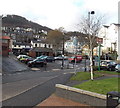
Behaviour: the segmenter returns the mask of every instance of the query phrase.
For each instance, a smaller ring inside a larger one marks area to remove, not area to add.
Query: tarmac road
[[[74,73],[69,73],[63,74],[63,73],[59,71],[58,73],[60,74],[56,75],[55,75],[55,71],[54,73],[52,73],[56,76],[52,77],[50,79],[50,76],[47,80],[47,77],[45,81],[45,79],[42,79],[42,77],[38,77],[42,80],[41,81],[39,80],[36,81],[40,83],[38,84],[37,82],[36,84],[35,78],[31,79],[31,80],[35,81],[36,85],[37,84],[36,86],[32,86],[32,84],[30,84],[32,88],[27,90],[27,91],[22,92],[24,93],[17,94],[14,96],[4,100],[2,104],[4,105],[2,106],[34,106],[46,99],[46,98],[52,94],[55,90],[55,84],[61,83],[59,84],[65,84],[71,76]],[[14,93],[15,88],[16,90],[22,88],[24,87],[24,89],[26,84],[25,82],[27,81],[23,81],[19,88],[18,86],[17,89],[16,89],[17,84],[16,82],[16,86],[14,85],[11,91],[11,92],[13,91]],[[3,95],[7,95],[5,94],[7,93],[9,94],[10,92],[9,90],[10,86],[7,88],[5,88],[6,89],[9,89],[8,91],[6,91],[6,93],[4,92],[3,91]],[[14,82],[11,82],[11,88],[13,83]],[[5,83],[3,84],[7,84],[9,83]],[[43,81],[42,83],[40,82]],[[49,74],[48,72],[47,74]],[[4,89],[4,87],[3,90],[4,91]]]
[[[52,63],[48,63],[47,67],[45,68],[30,68],[25,64],[24,64],[17,60],[15,56],[11,56],[8,58],[4,58],[2,59],[3,61],[2,65],[3,69],[2,86],[4,87],[2,88],[3,94],[3,99],[0,101],[3,101],[3,106],[34,106],[41,102],[49,96],[55,91],[55,84],[61,83],[62,84],[66,83],[70,77],[70,76],[74,74],[69,72],[74,72],[79,71],[81,70],[84,64],[83,64],[84,62],[76,65],[76,71],[73,67],[73,64],[70,64],[69,67],[71,69],[66,69],[66,66],[62,71],[61,66],[62,62],[60,61],[56,61]],[[67,66],[67,61],[63,62],[66,63],[63,65]]]

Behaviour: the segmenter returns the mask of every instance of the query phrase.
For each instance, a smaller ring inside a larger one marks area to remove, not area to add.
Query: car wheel
[[[109,71],[112,71],[112,68],[109,68]]]
[[[40,67],[43,67],[45,65],[41,64],[40,63]]]

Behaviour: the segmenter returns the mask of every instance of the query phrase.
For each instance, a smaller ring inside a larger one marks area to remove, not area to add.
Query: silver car
[[[115,68],[115,71],[120,72],[120,64],[117,64]]]

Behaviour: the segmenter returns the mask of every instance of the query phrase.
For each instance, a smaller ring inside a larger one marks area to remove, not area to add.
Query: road
[[[49,96],[55,91],[55,84],[59,83],[64,84],[67,82],[73,73],[73,72],[82,70],[84,69],[80,67],[82,66],[83,68],[84,63],[80,63],[76,65],[76,70],[75,67],[73,69],[73,64],[69,64],[69,69],[67,69],[67,61],[63,62],[66,63],[63,65],[65,65],[64,69],[61,69],[61,61],[56,61],[52,63],[48,63],[46,70],[43,66],[43,68],[30,68],[26,67],[26,65],[21,63],[14,58],[11,59],[13,60],[8,60],[8,58],[4,58],[7,59],[9,63],[13,63],[12,65],[7,63],[8,67],[3,67],[4,69],[4,73],[2,79],[2,86],[3,96],[1,101],[3,101],[3,106],[34,106],[41,102]],[[20,67],[16,67],[13,65],[16,65]],[[19,68],[19,72],[17,69],[15,68]],[[4,63],[5,65],[5,62]]]

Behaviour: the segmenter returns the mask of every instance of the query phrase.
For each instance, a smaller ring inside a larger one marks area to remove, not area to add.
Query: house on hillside
[[[52,44],[48,44],[45,40],[32,40],[31,42],[32,48],[29,52],[29,55],[32,57],[37,57],[41,55],[53,56],[54,54],[53,50],[51,49],[53,48]]]
[[[33,46],[29,43],[25,43],[17,42],[13,42],[12,46],[12,50],[13,54],[17,55],[22,54],[27,54],[32,47]]]
[[[53,47],[52,44],[48,44],[45,40],[32,40],[31,42],[32,48],[37,47],[52,48]]]
[[[80,54],[81,52],[81,45],[79,41],[78,43],[78,40],[76,36],[71,36],[70,40],[68,40],[65,42],[65,46],[63,47],[65,47],[65,51],[69,53],[76,54],[74,53]]]

